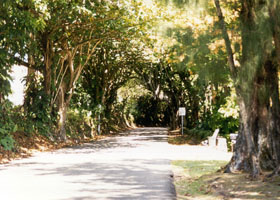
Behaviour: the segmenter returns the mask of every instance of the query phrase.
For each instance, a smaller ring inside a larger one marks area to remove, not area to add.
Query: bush
[[[26,94],[26,98],[24,104],[24,116],[20,116],[24,118],[27,123],[23,123],[22,126],[24,128],[24,132],[31,133],[31,132],[35,132],[44,136],[49,137],[51,132],[53,131],[53,128],[56,122],[56,118],[54,113],[53,115],[50,110],[50,100],[49,96],[45,93],[43,84],[42,83],[43,80],[39,77],[35,75],[32,75],[34,81],[33,81],[28,85],[26,90],[25,92]]]
[[[91,137],[91,133],[90,118],[84,113],[79,112],[75,112],[75,110],[69,110],[67,114],[66,129],[67,135],[71,137],[72,138],[78,138]]]
[[[12,116],[12,103],[7,100],[6,100],[1,104],[0,105],[0,145],[6,150],[11,150],[14,148],[14,144],[15,142],[11,134],[12,133],[17,131],[17,126],[14,122]]]
[[[206,130],[194,128],[194,129],[189,130],[188,129],[187,134],[190,136],[194,138],[199,141],[201,141],[207,138],[207,137],[212,135],[212,131],[208,130]]]
[[[211,114],[209,113],[206,118],[204,118],[202,122],[198,127],[198,129],[207,130],[213,131],[218,128],[220,129],[219,135],[221,135],[225,136],[225,137],[231,133],[237,132],[238,131],[239,123],[239,119],[234,118],[230,116],[228,117],[226,117],[220,113],[215,111]]]

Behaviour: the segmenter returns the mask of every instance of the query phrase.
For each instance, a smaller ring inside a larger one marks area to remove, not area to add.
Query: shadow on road
[[[97,152],[103,150],[109,149],[124,148],[135,148],[139,146],[139,145],[143,145],[142,141],[151,142],[167,142],[167,128],[153,127],[149,127],[151,128],[139,128],[122,133],[121,133],[117,135],[119,136],[106,138],[101,140],[92,142],[77,146],[65,148],[61,153],[65,154],[70,153],[77,153],[75,154],[84,153],[90,153]],[[129,137],[128,141],[127,137]]]
[[[157,156],[162,154],[161,150],[157,150],[154,155],[155,149],[166,143],[167,137],[167,128],[139,128],[115,137],[109,137],[105,139],[70,148],[61,149],[57,151],[43,153],[33,157],[9,164],[4,169],[0,166],[0,175],[9,173],[17,175],[20,180],[24,183],[32,185],[32,191],[23,191],[22,194],[27,192],[26,199],[63,200],[87,200],[92,199],[129,200],[133,199],[146,200],[176,200],[176,193],[172,181],[172,174],[170,168],[170,160]],[[29,184],[28,179],[21,180],[21,176],[28,178],[34,182]],[[5,182],[2,183],[6,187],[10,186]],[[12,183],[11,188],[15,187]],[[23,184],[19,183],[20,187]],[[36,195],[33,191],[36,191]]]
[[[59,167],[46,170],[45,168],[37,168],[36,171],[38,176],[67,176],[71,184],[75,184],[78,193],[90,193],[96,196],[84,197],[70,198],[74,200],[79,199],[97,199],[101,198],[116,199],[175,199],[175,190],[172,181],[171,174],[166,169],[166,165],[170,165],[168,160],[158,160],[155,162],[151,160],[123,160],[122,164],[118,163],[104,163],[88,162],[80,164],[67,166],[68,167]],[[162,187],[169,188],[171,189],[165,192]]]

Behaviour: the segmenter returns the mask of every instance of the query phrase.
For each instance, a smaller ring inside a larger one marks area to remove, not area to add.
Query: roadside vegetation
[[[276,200],[280,199],[279,182],[280,182],[279,178],[270,179],[266,179],[255,181],[249,178],[249,174],[244,173],[226,174],[223,173],[223,169],[228,161],[204,161],[172,161],[172,167],[174,175],[174,182],[176,189],[178,200],[193,200],[197,199],[206,200],[222,200],[226,199],[231,200],[238,199],[247,200],[254,200],[261,199]]]
[[[204,141],[208,139],[206,138],[210,136],[214,133],[209,130],[208,131],[206,130],[193,129],[189,130],[190,129],[184,129],[183,134],[181,129],[176,129],[178,130],[169,131],[168,138],[168,143],[176,145],[181,145],[185,144],[192,145],[199,145]]]

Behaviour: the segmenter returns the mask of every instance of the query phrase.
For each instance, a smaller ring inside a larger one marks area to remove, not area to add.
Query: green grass
[[[270,200],[280,200],[280,192],[279,188],[280,184],[280,177],[275,177],[271,179],[251,180],[247,173],[228,173],[216,172],[222,167],[226,165],[227,161],[173,161],[172,166],[174,174],[174,181],[178,200],[219,200],[230,199],[263,200],[263,199]]]
[[[226,165],[228,163],[225,161],[173,161],[172,163],[175,175],[175,185],[178,197],[179,196],[190,196],[194,197],[197,196],[206,195],[207,193],[207,182],[206,184],[202,176],[213,173],[220,169],[222,167]]]
[[[210,131],[204,130],[190,129],[192,130],[186,129],[184,129],[184,133],[182,136],[180,130],[170,131],[169,134],[168,142],[171,144],[178,145],[187,144],[191,145],[195,145],[199,144],[209,136],[213,133]]]

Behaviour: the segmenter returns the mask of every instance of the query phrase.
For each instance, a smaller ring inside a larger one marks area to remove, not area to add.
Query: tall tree
[[[246,0],[237,2],[240,6],[241,40],[242,53],[240,61],[240,67],[236,66],[230,38],[227,29],[227,27],[219,0],[214,0],[223,37],[225,42],[228,55],[228,62],[230,67],[232,79],[234,80],[239,102],[240,112],[240,127],[237,141],[232,159],[227,168],[228,171],[243,170],[250,171],[253,177],[258,177],[262,172],[263,168],[275,169],[274,174],[279,173],[280,157],[280,118],[279,113],[280,109],[278,80],[279,56],[278,49],[279,41],[279,2],[271,1]]]

